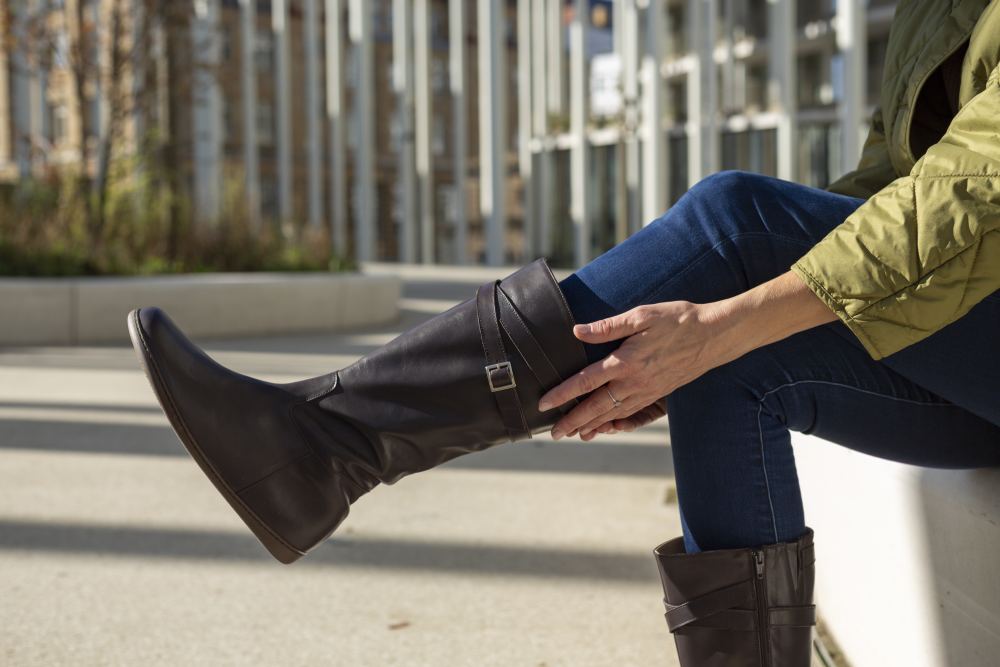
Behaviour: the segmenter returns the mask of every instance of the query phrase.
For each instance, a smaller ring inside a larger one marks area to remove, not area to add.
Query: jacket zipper
[[[752,550],[752,557],[754,561],[756,573],[755,586],[757,599],[756,600],[758,611],[758,637],[761,660],[761,667],[770,667],[768,616],[767,602],[764,583],[764,550]]]

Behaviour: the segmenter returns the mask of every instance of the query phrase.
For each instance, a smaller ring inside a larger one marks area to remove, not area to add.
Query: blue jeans
[[[962,318],[924,340],[876,362],[839,319],[760,348],[707,373],[665,397],[681,518],[687,552],[755,546],[798,538],[806,527],[789,430],[809,433],[869,455],[922,466],[962,469],[1000,465],[1000,349],[996,344],[1000,323],[1000,290],[978,304]],[[745,171],[725,171],[709,176],[690,189],[668,212],[559,283],[577,322],[588,322],[618,314],[641,304],[680,300],[702,303],[733,296],[779,275],[865,201]],[[622,342],[585,346],[591,362],[606,356]]]

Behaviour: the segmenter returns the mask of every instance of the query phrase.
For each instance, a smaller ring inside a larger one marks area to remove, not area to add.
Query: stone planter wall
[[[390,322],[397,318],[401,283],[397,276],[371,276],[354,273],[250,273],[246,274],[196,274],[155,277],[118,277],[39,279],[0,278],[0,345],[60,345],[127,341],[126,314],[138,306],[157,306],[165,310],[190,336],[221,337],[330,331]]]

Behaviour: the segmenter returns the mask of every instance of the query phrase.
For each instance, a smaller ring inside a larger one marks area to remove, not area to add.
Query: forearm
[[[757,348],[777,341],[794,334],[837,319],[835,313],[812,292],[798,276],[789,271],[773,279],[731,298],[703,305],[703,316],[719,325],[718,343],[721,349],[730,350],[724,355],[734,359]]]

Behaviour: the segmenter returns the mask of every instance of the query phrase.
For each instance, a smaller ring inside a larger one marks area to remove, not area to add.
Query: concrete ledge
[[[168,312],[191,336],[214,337],[326,331],[391,322],[399,316],[400,278],[389,275],[371,276],[354,273],[243,273],[239,274],[194,274],[173,276],[46,279],[0,278],[0,345],[74,344],[128,341],[125,320],[128,310],[140,306],[159,306]]]
[[[832,635],[853,667],[883,667],[891,664],[912,667],[985,667],[1000,664],[1000,469],[958,470],[928,469],[880,460],[812,436],[793,433],[793,444],[803,494],[807,523],[816,530],[817,564],[816,598],[818,607]]]

